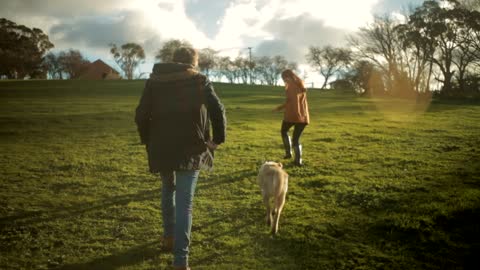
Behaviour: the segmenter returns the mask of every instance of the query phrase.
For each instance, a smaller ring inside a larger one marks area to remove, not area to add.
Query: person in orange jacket
[[[302,80],[290,69],[285,69],[281,75],[285,85],[285,90],[286,100],[284,104],[278,106],[275,110],[278,111],[284,110],[284,116],[281,128],[281,135],[286,154],[284,158],[292,158],[292,143],[295,155],[294,164],[298,166],[303,166],[302,155],[302,146],[299,140],[302,133],[305,128],[310,122],[307,98],[306,92],[307,91]],[[294,127],[292,141],[289,137],[288,132],[293,125]]]

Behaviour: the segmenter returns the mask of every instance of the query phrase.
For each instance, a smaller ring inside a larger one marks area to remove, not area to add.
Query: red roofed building
[[[85,71],[78,77],[79,79],[92,80],[111,80],[120,79],[122,78],[120,74],[120,73],[104,62],[99,59],[89,64]]]

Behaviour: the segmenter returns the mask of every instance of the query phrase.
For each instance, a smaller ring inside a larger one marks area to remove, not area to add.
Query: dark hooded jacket
[[[154,65],[152,74],[146,82],[144,91],[136,111],[135,121],[137,125],[141,141],[147,148],[150,172],[158,172],[176,170],[189,170],[210,169],[213,165],[213,152],[207,148],[206,142],[210,140],[217,144],[225,142],[226,120],[224,107],[217,96],[210,81],[203,75],[195,70],[193,66],[179,63],[162,63]],[[212,127],[213,139],[210,133],[210,124]]]

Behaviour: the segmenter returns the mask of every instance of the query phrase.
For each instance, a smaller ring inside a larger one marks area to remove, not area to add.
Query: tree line
[[[433,90],[439,90],[440,95],[448,97],[459,96],[480,97],[480,2],[473,0],[430,0],[406,13],[403,20],[394,19],[390,16],[377,16],[374,21],[361,28],[354,35],[348,36],[347,47],[319,46],[310,46],[305,56],[306,61],[325,78],[320,88],[334,88],[349,89],[368,96],[407,96],[428,94]],[[47,53],[53,46],[47,35],[37,28],[30,29],[5,19],[0,19],[0,75],[9,78],[33,78],[76,79],[90,63],[78,50],[72,49],[56,53]],[[221,56],[219,52],[209,48],[199,49],[199,69],[213,80],[235,83],[277,85],[279,81],[281,71],[288,68],[299,71],[297,63],[289,61],[280,55],[273,56],[231,57]],[[110,52],[127,79],[139,78],[144,74],[135,74],[136,68],[146,60],[145,52],[141,45],[132,42],[121,45],[110,44]],[[182,46],[192,46],[188,41],[172,39],[166,42],[155,54],[155,60],[161,62],[170,62],[175,49]]]
[[[368,26],[360,28],[358,34],[349,38],[350,52],[351,58],[348,58],[348,68],[340,76],[345,84],[350,84],[353,88],[360,89],[367,95],[381,95],[408,96],[428,93],[435,88],[432,84],[440,86],[440,95],[445,96],[473,96],[480,97],[480,11],[480,1],[466,1],[447,0],[445,1],[426,1],[407,15],[405,22],[399,22],[388,16],[378,17]]]

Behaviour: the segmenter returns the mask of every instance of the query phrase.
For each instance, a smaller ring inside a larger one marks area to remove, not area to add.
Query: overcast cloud
[[[155,53],[165,41],[174,38],[187,40],[198,48],[210,47],[218,50],[222,54],[234,57],[241,53],[246,53],[246,47],[253,47],[253,52],[256,56],[271,55],[283,55],[289,60],[301,64],[305,62],[305,55],[309,46],[333,45],[338,46],[344,45],[346,36],[373,19],[374,13],[381,14],[399,12],[411,5],[419,5],[423,0],[248,0],[225,0],[221,1],[205,0],[74,0],[1,0],[0,16],[29,27],[38,27],[48,34],[55,46],[55,50],[78,49],[93,61],[100,57],[111,64],[108,43],[122,44],[128,42],[136,42],[144,46],[147,54],[147,61],[143,71],[150,69],[153,63]]]

